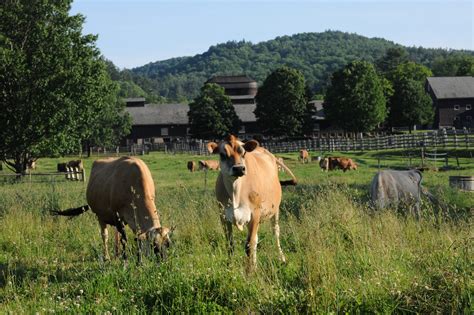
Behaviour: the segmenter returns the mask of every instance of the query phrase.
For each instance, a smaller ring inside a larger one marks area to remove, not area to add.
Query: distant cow
[[[420,203],[420,198],[422,191],[421,183],[422,179],[422,175],[420,171],[416,170],[403,171],[389,170],[385,170],[377,173],[374,177],[371,184],[370,189],[371,200],[376,209],[383,209],[392,206],[396,207],[401,204],[404,204],[409,206],[414,205],[415,211],[415,215],[419,217]]]
[[[199,170],[218,170],[220,169],[220,165],[219,161],[215,160],[200,160],[199,163]]]
[[[299,159],[302,163],[306,163],[309,162],[309,152],[305,149],[301,149],[299,152]]]
[[[220,154],[221,170],[216,182],[216,197],[224,212],[222,218],[231,252],[233,248],[233,241],[232,228],[234,224],[241,232],[245,225],[249,225],[245,250],[248,257],[248,271],[253,270],[256,266],[256,254],[258,238],[259,223],[265,219],[273,218],[274,231],[280,259],[285,262],[285,257],[281,249],[279,237],[279,209],[282,193],[281,184],[296,184],[296,179],[292,173],[285,165],[281,164],[292,177],[291,181],[279,182],[277,166],[279,162],[272,153],[261,147],[257,141],[253,140],[248,141],[244,144],[231,134],[225,140],[218,143],[211,142],[208,146],[214,154]]]
[[[147,166],[142,160],[132,157],[122,157],[96,160],[93,164],[87,189],[87,205],[62,211],[53,211],[54,215],[73,216],[79,215],[90,209],[95,213],[100,225],[103,242],[105,259],[110,259],[108,251],[108,236],[107,225],[115,226],[121,237],[124,259],[125,257],[125,248],[127,240],[124,227],[128,224],[136,235],[141,247],[141,242],[144,238],[152,242],[155,253],[162,258],[166,258],[166,251],[170,244],[170,235],[173,230],[162,226],[155,205],[155,189],[153,179]]]
[[[322,170],[327,172],[327,171],[336,169],[338,167],[339,163],[338,161],[339,157],[326,157],[322,159],[321,159],[319,163],[320,167]]]
[[[193,161],[188,161],[187,164],[187,168],[190,172],[194,172],[196,169],[196,163]]]
[[[352,159],[348,158],[338,158],[339,159],[336,159],[338,168],[343,170],[343,172],[346,172],[348,170],[357,170],[357,165]]]

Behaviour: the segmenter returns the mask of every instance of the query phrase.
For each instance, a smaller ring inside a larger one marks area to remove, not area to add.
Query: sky
[[[156,61],[183,56],[191,56],[205,52],[210,46],[233,40],[244,40],[256,43],[272,39],[276,37],[306,32],[322,32],[326,30],[335,30],[358,34],[368,37],[379,37],[407,46],[420,46],[428,48],[474,49],[474,0],[417,0],[413,1],[405,0],[396,1],[382,0],[296,0],[292,1],[274,0],[144,0],[74,0],[72,7],[71,14],[80,13],[85,16],[84,34],[99,34],[97,45],[105,57],[121,68],[132,68]]]

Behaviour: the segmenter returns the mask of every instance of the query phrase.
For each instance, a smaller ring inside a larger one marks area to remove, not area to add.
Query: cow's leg
[[[101,230],[101,234],[103,243],[103,252],[104,260],[106,261],[110,260],[110,257],[108,251],[108,235],[107,224],[101,221],[99,221],[100,226]]]
[[[258,236],[259,218],[253,217],[248,226],[248,234],[245,249],[246,253],[248,257],[247,272],[252,272],[255,270],[257,263],[257,250]]]
[[[273,227],[277,245],[279,253],[279,258],[284,264],[286,261],[286,259],[284,254],[281,248],[280,241],[280,236],[279,217],[279,212],[277,212],[273,218]]]
[[[125,230],[125,226],[123,222],[124,221],[119,221],[119,222],[116,227],[119,235],[120,235],[120,242],[122,246],[121,251],[122,249],[122,257],[125,261],[127,259],[126,248],[127,242],[127,238]]]
[[[222,225],[225,231],[226,238],[228,243],[228,252],[229,256],[232,256],[234,251],[233,232],[233,228],[232,223],[226,220],[225,214],[223,214],[220,216]]]

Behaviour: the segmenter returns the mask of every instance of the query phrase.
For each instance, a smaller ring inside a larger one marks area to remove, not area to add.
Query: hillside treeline
[[[320,33],[304,33],[291,36],[283,36],[267,41],[254,44],[247,41],[231,41],[210,47],[206,52],[190,57],[182,57],[154,62],[129,70],[119,71],[114,67],[118,79],[122,81],[122,92],[124,96],[146,96],[150,102],[190,101],[197,96],[201,87],[206,80],[215,75],[247,74],[261,84],[272,71],[284,65],[294,68],[302,72],[310,89],[313,94],[324,94],[332,73],[355,60],[362,60],[374,63],[382,57],[388,49],[397,47],[405,49],[410,60],[432,69],[434,75],[456,75],[457,69],[451,65],[452,61],[465,55],[474,55],[473,51],[464,51],[440,49],[430,49],[419,47],[405,47],[381,38],[369,38],[355,34],[333,31],[327,31]]]

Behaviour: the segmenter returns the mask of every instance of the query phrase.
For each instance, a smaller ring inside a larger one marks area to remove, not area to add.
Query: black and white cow
[[[419,170],[398,171],[396,170],[384,170],[377,173],[373,178],[370,189],[371,200],[373,205],[376,209],[383,209],[391,206],[396,207],[403,205],[413,208],[417,217],[419,216],[421,200],[421,194],[423,193],[421,185],[422,175]]]

